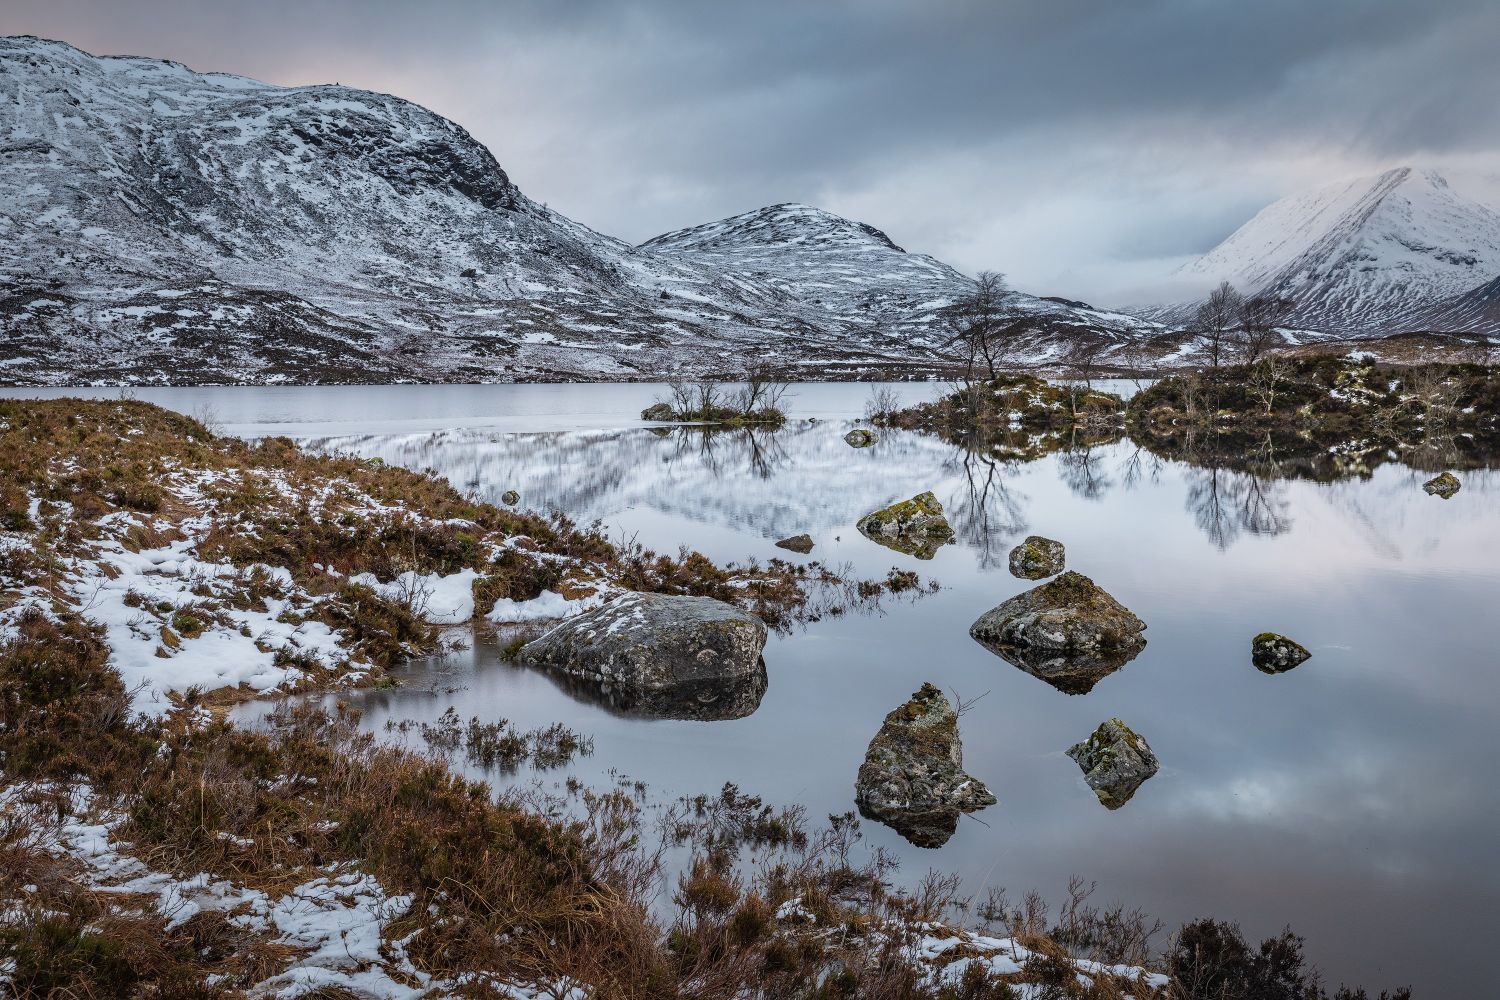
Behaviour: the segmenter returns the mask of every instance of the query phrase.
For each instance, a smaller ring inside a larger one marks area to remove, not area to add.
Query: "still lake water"
[[[1127,901],[1173,925],[1200,915],[1239,920],[1254,940],[1292,924],[1327,977],[1381,986],[1413,983],[1420,998],[1470,996],[1487,980],[1500,927],[1500,780],[1500,674],[1493,627],[1500,587],[1500,479],[1491,471],[1461,472],[1463,491],[1446,503],[1420,491],[1429,474],[1385,464],[1368,479],[1327,484],[1265,480],[1161,460],[1127,442],[992,469],[933,437],[887,431],[872,449],[852,450],[840,439],[869,396],[866,385],[798,385],[786,430],[712,435],[643,427],[636,416],[657,392],[651,385],[142,389],[139,398],[213,417],[230,434],[295,436],[309,446],[435,470],[489,500],[516,488],[525,507],[559,511],[668,552],[684,543],[718,560],[795,558],[771,542],[805,530],[817,542],[812,557],[878,578],[897,565],[941,582],[942,592],[913,601],[887,600],[881,614],[828,618],[770,640],[765,652],[770,684],[757,711],[738,721],[697,722],[631,719],[570,695],[545,675],[502,664],[487,644],[405,672],[406,688],[355,694],[373,729],[392,719],[434,720],[448,708],[529,728],[560,720],[595,739],[595,754],[546,774],[484,775],[497,784],[577,780],[604,787],[623,775],[646,782],[653,802],[717,790],[726,780],[775,804],[803,803],[812,818],[853,808],[853,776],[883,716],[925,681],[979,702],[961,720],[966,769],[989,785],[1000,804],[964,819],[946,846],[923,851],[875,821],[862,824],[866,841],[896,852],[910,881],[930,868],[960,873],[971,893],[996,885],[1058,897],[1072,874],[1098,882],[1096,902]],[[1145,651],[1084,695],[1067,695],[991,654],[966,635],[976,616],[1029,585],[1006,572],[1006,550],[1028,532],[1064,540],[1069,561],[1149,623]],[[1064,751],[1109,716],[1119,716],[1151,743],[1163,768],[1118,812],[1101,807]],[[930,488],[947,507],[960,541],[923,563],[865,540],[852,527],[859,515]],[[1292,672],[1270,677],[1250,665],[1249,638],[1268,629],[1299,639],[1314,656]],[[936,396],[938,385],[900,384],[907,400]]]

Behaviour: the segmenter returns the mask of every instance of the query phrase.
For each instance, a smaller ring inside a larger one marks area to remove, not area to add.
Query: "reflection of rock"
[[[1430,495],[1436,495],[1443,499],[1449,499],[1460,490],[1461,484],[1457,477],[1448,472],[1444,473],[1426,482],[1423,487],[1424,491]]]
[[[767,638],[766,626],[758,619],[726,603],[708,598],[629,593],[561,624],[522,648],[517,658],[524,663],[643,691],[666,689],[697,682],[721,682],[749,676],[762,670],[761,653]]]
[[[778,547],[802,554],[807,554],[814,548],[814,542],[810,536],[806,533],[779,540],[773,544]]]
[[[579,700],[599,705],[613,714],[634,718],[716,721],[746,718],[758,709],[767,687],[767,675],[762,662],[754,673],[725,680],[699,680],[663,688],[647,689],[600,681],[554,672],[552,677],[561,689]]]
[[[849,431],[844,437],[846,443],[855,448],[867,448],[875,442],[876,438],[868,429],[856,428]]]
[[[955,831],[959,814],[983,808],[997,801],[987,788],[962,770],[962,750],[957,727],[957,714],[943,694],[934,685],[924,683],[909,701],[887,715],[882,726],[870,744],[856,780],[856,800],[862,814],[891,826],[917,846],[936,847],[946,842]]]
[[[1032,534],[1011,551],[1009,557],[1009,567],[1011,574],[1021,579],[1035,580],[1061,573],[1065,567],[1065,549],[1061,542]]]
[[[1144,643],[1131,649],[1088,654],[1082,653],[1069,654],[1052,651],[1001,645],[975,637],[980,644],[1013,665],[1044,681],[1063,693],[1077,695],[1088,694],[1100,680],[1124,666],[1138,655]]]
[[[1100,802],[1110,809],[1118,809],[1127,802],[1141,785],[1159,770],[1159,762],[1145,741],[1117,718],[1111,718],[1100,725],[1088,739],[1071,747],[1067,752],[1078,764],[1084,773],[1085,781],[1094,791]]]
[[[670,421],[674,419],[675,415],[671,405],[665,402],[657,402],[641,411],[641,419],[649,421]]]
[[[928,491],[860,518],[856,525],[857,529],[868,538],[892,549],[924,559],[931,559],[942,545],[953,541],[955,535],[943,514],[943,509],[932,492]]]
[[[969,629],[972,637],[1004,658],[1069,693],[1085,693],[1104,676],[1128,662],[1146,645],[1141,633],[1147,625],[1084,575],[1069,570],[1054,580],[1011,598],[980,617]]]
[[[1255,636],[1252,642],[1252,661],[1257,668],[1266,673],[1281,673],[1293,668],[1310,658],[1310,652],[1300,644],[1284,636],[1269,631]]]
[[[501,494],[501,501],[507,505],[513,506],[519,503],[519,494],[514,490],[508,490]]]

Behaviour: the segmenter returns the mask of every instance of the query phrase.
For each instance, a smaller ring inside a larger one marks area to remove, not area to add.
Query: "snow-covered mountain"
[[[1372,335],[1428,328],[1445,306],[1500,276],[1500,213],[1456,191],[1438,171],[1399,167],[1375,176],[1335,184],[1274,202],[1212,250],[1179,269],[1176,277],[1208,288],[1226,279],[1244,293],[1269,292],[1289,297],[1299,304],[1292,324],[1337,335]],[[1183,320],[1190,306],[1164,310],[1167,316]],[[1479,332],[1500,333],[1492,317]],[[1463,313],[1472,322],[1483,313],[1470,309]]]
[[[666,374],[727,374],[748,357],[817,375],[929,368],[948,360],[932,324],[937,310],[971,286],[969,279],[932,258],[906,253],[875,229],[814,209],[783,204],[635,246],[591,230],[524,196],[484,146],[443,117],[399,98],[337,86],[280,87],[147,58],[91,56],[63,43],[26,37],[0,39],[0,382],[278,382],[660,377]],[[1132,317],[1017,295],[1013,305],[1035,317],[1028,345],[1035,360],[1061,357],[1082,339],[1118,343],[1154,328]]]

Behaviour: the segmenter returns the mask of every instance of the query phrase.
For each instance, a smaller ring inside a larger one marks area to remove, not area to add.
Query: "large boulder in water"
[[[989,650],[1068,693],[1086,693],[1098,680],[1132,660],[1145,647],[1145,623],[1084,575],[1069,570],[1057,578],[1007,600],[973,622],[969,634]]]
[[[757,618],[726,603],[711,598],[630,593],[561,624],[522,648],[517,657],[520,662],[630,689],[656,691],[753,677],[763,670],[761,654],[767,639],[767,627]]]
[[[852,447],[861,449],[870,447],[876,440],[875,435],[869,430],[862,428],[855,428],[846,433],[844,437],[845,442]]]
[[[1088,739],[1073,746],[1067,751],[1083,771],[1085,780],[1101,803],[1111,809],[1118,809],[1128,801],[1142,784],[1159,771],[1159,761],[1144,740],[1117,718],[1111,718],[1100,725]]]
[[[996,800],[983,783],[964,772],[956,711],[938,688],[925,682],[910,700],[887,715],[882,726],[870,744],[856,780],[856,802],[862,814],[891,826],[918,847],[938,847],[947,841],[955,831],[959,815],[994,804]]]
[[[1430,495],[1436,495],[1443,499],[1448,499],[1455,495],[1461,488],[1461,484],[1458,478],[1447,471],[1423,484],[1423,490]]]
[[[1065,548],[1061,542],[1032,534],[1009,553],[1009,569],[1013,576],[1028,580],[1036,580],[1061,573],[1065,567]]]
[[[676,414],[671,405],[663,400],[646,407],[641,413],[641,419],[648,421],[671,421],[676,418]]]
[[[929,491],[866,515],[857,521],[856,528],[864,535],[877,543],[920,559],[931,559],[942,545],[953,542],[954,534],[943,513],[943,509],[933,492]]]
[[[1270,631],[1256,635],[1252,641],[1252,661],[1256,667],[1265,673],[1273,674],[1288,671],[1310,658],[1310,652],[1300,644],[1282,635]]]

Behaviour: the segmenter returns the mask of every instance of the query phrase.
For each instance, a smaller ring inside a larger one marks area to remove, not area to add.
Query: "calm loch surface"
[[[1136,905],[1171,925],[1203,914],[1237,920],[1257,939],[1292,924],[1327,977],[1384,986],[1413,983],[1420,997],[1464,997],[1485,980],[1500,922],[1500,879],[1494,857],[1500,823],[1500,681],[1494,635],[1500,584],[1500,483],[1492,471],[1459,471],[1463,490],[1448,502],[1421,492],[1433,472],[1384,463],[1366,477],[1327,483],[1269,478],[1163,460],[1125,441],[1014,464],[993,464],[930,436],[886,431],[871,449],[853,450],[841,439],[869,392],[861,385],[797,386],[792,423],[775,434],[647,428],[636,419],[654,386],[577,385],[163,390],[138,394],[188,412],[211,410],[225,430],[252,436],[284,432],[319,450],[347,451],[438,472],[489,500],[515,488],[525,507],[560,511],[667,552],[685,544],[719,560],[791,558],[772,541],[807,531],[817,544],[810,557],[880,578],[894,565],[941,582],[941,592],[913,600],[887,598],[879,613],[829,617],[772,637],[764,653],[770,681],[758,708],[745,719],[703,722],[635,718],[563,689],[549,676],[501,663],[491,643],[404,671],[405,688],[353,694],[374,729],[399,719],[434,720],[448,708],[529,728],[560,720],[595,739],[595,753],[555,772],[486,775],[493,783],[643,780],[653,801],[718,790],[727,780],[775,804],[802,803],[813,818],[852,809],[854,774],[883,716],[927,680],[976,704],[961,719],[966,770],[989,785],[1000,803],[964,819],[944,847],[924,851],[877,822],[864,822],[865,841],[900,855],[904,880],[934,869],[960,872],[972,893],[994,884],[1059,897],[1071,874],[1099,883],[1095,901]],[[1069,694],[1011,665],[968,638],[975,617],[1030,585],[1006,571],[1007,550],[1030,532],[1063,540],[1069,567],[1088,575],[1149,624],[1144,651],[1083,694]],[[1149,741],[1162,767],[1120,810],[1104,809],[1064,751],[1114,715]],[[930,488],[946,508],[959,539],[925,562],[878,546],[853,530],[860,515]],[[1312,659],[1285,674],[1266,675],[1250,664],[1250,637],[1267,629],[1287,634],[1309,648]],[[935,396],[937,386],[897,386],[910,399]]]

